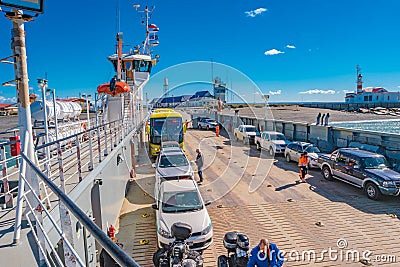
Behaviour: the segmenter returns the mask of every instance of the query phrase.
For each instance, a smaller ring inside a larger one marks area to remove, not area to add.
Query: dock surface
[[[267,237],[271,242],[276,243],[279,249],[285,251],[285,266],[367,266],[361,262],[363,258],[370,259],[370,266],[399,266],[400,258],[400,219],[399,197],[386,197],[379,201],[370,200],[359,189],[339,181],[325,181],[318,169],[311,170],[307,176],[307,183],[300,183],[298,177],[298,168],[296,162],[287,163],[282,156],[270,157],[266,151],[257,151],[255,146],[232,142],[227,135],[216,137],[214,132],[189,129],[185,136],[185,151],[189,159],[193,160],[195,156],[195,149],[199,147],[204,154],[205,162],[204,176],[205,180],[200,190],[204,199],[214,201],[207,208],[213,223],[214,237],[212,245],[203,252],[204,266],[217,266],[217,257],[226,253],[222,242],[224,234],[229,231],[239,231],[249,236],[251,248],[256,245],[261,237]],[[137,162],[136,177],[132,184],[122,207],[117,236],[120,242],[124,244],[124,249],[142,266],[152,266],[152,256],[156,249],[157,240],[155,222],[155,214],[151,207],[154,182],[154,170],[151,166],[151,162],[142,149]],[[140,240],[147,240],[148,244],[141,245]],[[332,251],[330,256],[323,250]]]

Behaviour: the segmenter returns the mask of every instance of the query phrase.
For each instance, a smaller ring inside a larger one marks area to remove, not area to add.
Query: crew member
[[[199,149],[196,149],[196,152],[197,154],[195,162],[197,166],[199,178],[199,180],[198,184],[201,185],[203,183],[203,179],[202,170],[204,161],[203,160],[203,156]]]
[[[267,238],[262,238],[257,246],[252,249],[250,253],[250,257],[248,262],[247,267],[280,267],[283,265],[284,261],[283,255],[282,255],[277,247],[275,243],[270,243]]]
[[[300,171],[299,175],[302,182],[306,182],[305,179],[305,177],[307,173],[309,163],[310,161],[307,152],[304,152],[301,157],[300,157],[298,166],[300,167]]]

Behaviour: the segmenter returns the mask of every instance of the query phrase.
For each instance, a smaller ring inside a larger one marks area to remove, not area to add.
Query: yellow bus
[[[172,109],[168,108],[161,108],[153,111],[154,112],[150,115],[150,119],[146,127],[146,131],[149,137],[149,152],[151,156],[156,156],[159,154],[162,141],[177,141],[182,149],[184,149],[184,135],[186,131],[186,126],[183,122],[183,118],[182,114]]]

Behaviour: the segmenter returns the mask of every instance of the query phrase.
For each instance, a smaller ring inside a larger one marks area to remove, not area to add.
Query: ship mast
[[[145,40],[143,43],[142,54],[146,55],[150,55],[151,51],[150,52],[150,47],[155,44],[151,44],[150,42],[150,33],[154,33],[155,32],[154,28],[150,30],[149,26],[153,26],[149,24],[149,20],[151,16],[151,14],[154,10],[155,9],[154,5],[150,10],[147,5],[144,10],[139,10],[140,5],[139,4],[135,4],[134,7],[136,8],[137,12],[144,13],[143,17],[144,19],[142,22],[142,24],[144,24],[146,29],[145,36]],[[158,30],[159,29],[155,30],[158,31]]]

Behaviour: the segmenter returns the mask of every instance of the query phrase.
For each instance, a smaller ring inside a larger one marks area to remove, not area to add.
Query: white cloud
[[[280,95],[282,91],[280,90],[276,90],[278,91],[269,91],[269,94],[272,95]]]
[[[314,94],[333,94],[337,93],[333,90],[325,90],[313,89],[315,90],[310,90],[303,92],[298,93],[301,94],[311,94],[309,95]]]
[[[354,93],[354,90],[343,90],[343,93]]]
[[[263,53],[267,56],[276,55],[280,54],[284,54],[285,53],[276,49],[272,49],[270,50],[269,50]]]
[[[286,45],[286,48],[293,49],[297,48],[293,45]]]
[[[17,101],[17,97],[5,98],[7,97],[0,96],[0,103],[16,103]]]
[[[254,17],[261,14],[262,13],[267,11],[267,9],[265,8],[259,8],[254,10],[243,12],[249,17]]]

